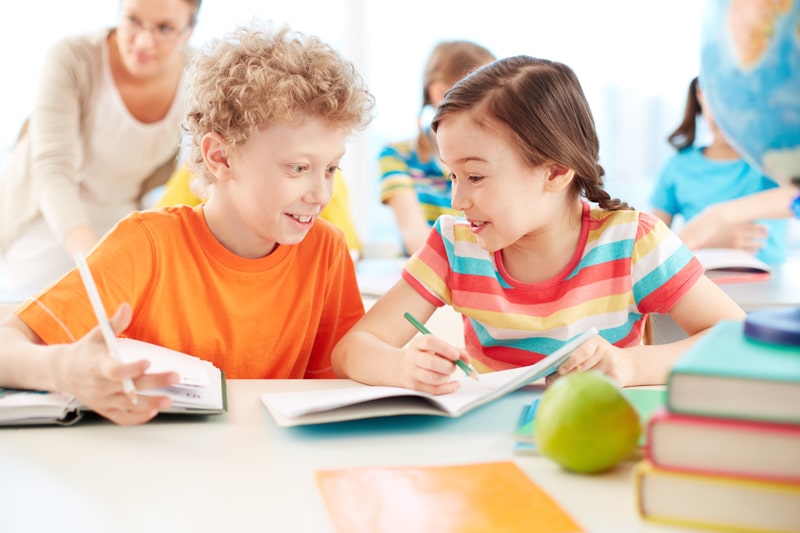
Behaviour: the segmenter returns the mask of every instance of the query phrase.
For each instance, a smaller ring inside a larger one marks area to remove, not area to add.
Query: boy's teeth
[[[310,216],[304,216],[296,215],[292,215],[293,217],[294,218],[303,223],[306,223],[310,221],[312,217]]]

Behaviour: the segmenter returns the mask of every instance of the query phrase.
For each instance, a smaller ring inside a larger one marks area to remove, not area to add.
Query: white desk
[[[365,420],[331,425],[286,429],[277,427],[258,399],[262,392],[337,385],[338,381],[302,381],[234,380],[229,382],[229,413],[205,418],[158,419],[142,426],[120,427],[99,419],[84,420],[72,427],[0,428],[0,532],[47,531],[92,533],[97,532],[247,532],[251,531],[310,532],[332,531],[313,474],[318,469],[359,466],[449,464],[512,459],[587,528],[588,532],[683,531],[641,521],[636,512],[631,473],[632,463],[625,463],[610,473],[594,476],[571,475],[543,457],[513,456],[511,432],[521,407],[539,393],[537,389],[519,391],[457,419],[416,416]]]

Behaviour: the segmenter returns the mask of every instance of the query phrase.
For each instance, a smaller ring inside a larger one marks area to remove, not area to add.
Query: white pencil
[[[82,253],[79,251],[75,253],[75,260],[82,280],[87,292],[106,344],[111,356],[120,362],[121,360],[119,349],[116,338],[105,310],[96,285],[90,270]],[[132,380],[129,378],[123,379],[123,389],[125,393],[129,395],[133,403],[137,404],[136,390]]]

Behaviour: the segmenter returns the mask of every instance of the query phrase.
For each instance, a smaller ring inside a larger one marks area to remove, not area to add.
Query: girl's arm
[[[336,375],[372,385],[397,386],[438,394],[453,392],[459,384],[450,377],[456,368],[455,361],[460,358],[470,362],[463,349],[456,348],[434,335],[417,335],[417,330],[402,316],[406,311],[423,324],[431,317],[436,307],[419,295],[406,281],[402,279],[372,306],[348,333],[344,335],[333,350],[332,363]]]
[[[413,255],[425,242],[430,231],[430,227],[425,219],[421,206],[416,194],[413,190],[397,192],[386,203],[392,210],[401,235],[405,250],[408,255]]]
[[[772,218],[788,218],[794,215],[790,207],[793,200],[800,191],[796,186],[787,185],[728,201],[709,206],[685,225],[678,235],[691,250],[706,247],[708,242],[713,242],[718,234],[725,232],[731,226],[746,223],[757,219]]]
[[[573,353],[568,360],[559,367],[558,375],[593,369],[607,374],[613,378],[622,386],[665,384],[674,362],[711,327],[721,320],[744,320],[746,314],[731,298],[707,277],[702,276],[669,312],[670,316],[690,337],[675,342],[657,345],[641,345],[624,349],[613,346],[600,336],[596,336]]]
[[[653,208],[652,211],[653,215],[660,219],[668,227],[670,227],[673,219],[673,216],[669,213],[663,210],[657,208]]]

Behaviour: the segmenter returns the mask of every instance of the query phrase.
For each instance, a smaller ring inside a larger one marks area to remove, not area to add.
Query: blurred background
[[[368,129],[354,137],[342,166],[350,189],[351,207],[363,242],[396,244],[396,231],[390,212],[378,202],[377,154],[385,142],[416,136],[416,119],[421,103],[422,68],[432,47],[442,39],[469,39],[485,46],[498,57],[527,54],[565,62],[577,72],[593,110],[601,144],[601,163],[606,170],[606,185],[611,193],[646,211],[648,195],[660,167],[673,152],[665,139],[681,120],[689,80],[698,74],[702,3],[695,0],[607,0],[601,3],[591,0],[529,1],[495,0],[488,4],[465,0],[408,0],[396,5],[364,0],[304,0],[292,2],[268,2],[248,0],[204,0],[191,43],[196,46],[258,16],[323,38],[355,63],[377,99],[376,117]],[[61,37],[116,24],[119,6],[115,0],[83,0],[77,3],[54,0],[33,0],[4,8],[8,12],[0,18],[3,82],[0,104],[0,165],[6,156],[32,104],[42,59],[48,47]]]

